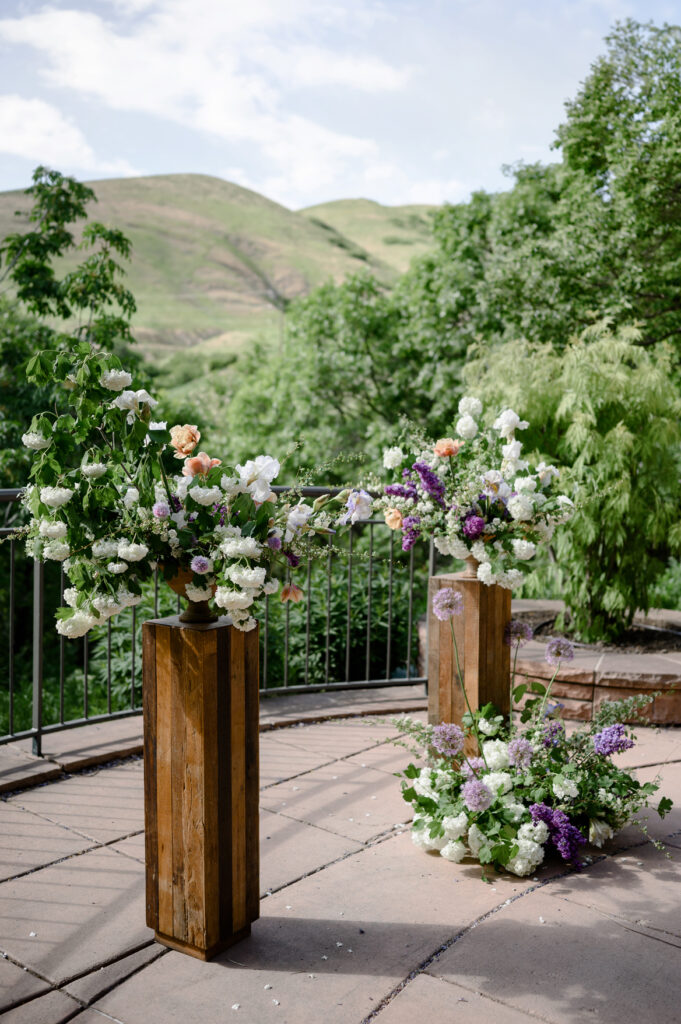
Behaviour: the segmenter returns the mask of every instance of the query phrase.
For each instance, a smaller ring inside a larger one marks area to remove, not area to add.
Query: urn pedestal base
[[[205,960],[248,935],[259,914],[258,726],[259,652],[257,628],[245,634],[224,621],[190,626],[173,617],[144,623],[143,634],[146,884],[147,923],[160,943]]]

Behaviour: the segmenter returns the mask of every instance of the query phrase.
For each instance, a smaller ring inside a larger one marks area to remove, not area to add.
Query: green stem
[[[537,720],[539,720],[543,714],[553,683],[560,668],[560,661],[555,669],[542,700],[539,709]]]
[[[513,721],[513,695],[515,687],[516,668],[519,649],[520,644],[516,643],[512,670],[510,691],[509,714],[509,733],[512,733]]]
[[[475,736],[480,754],[484,762],[486,767],[488,767],[477,727],[476,721],[471,708],[465,687],[460,665],[458,646],[452,619],[450,617],[450,626],[452,635],[458,679],[463,694],[467,709],[471,718],[473,732]]]

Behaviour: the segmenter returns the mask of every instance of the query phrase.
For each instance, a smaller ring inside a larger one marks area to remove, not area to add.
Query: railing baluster
[[[112,635],[112,629],[111,618],[107,622],[107,712],[111,715],[112,707],[111,678]]]
[[[263,651],[263,658],[262,681],[263,688],[267,689],[268,663],[268,649],[269,617],[269,594],[265,598],[265,603]]]
[[[133,606],[132,611],[132,636],[131,665],[130,696],[130,707],[131,709],[135,707],[135,681],[136,659],[136,607]]]
[[[290,601],[287,601],[285,608],[285,633],[284,656],[284,687],[288,686],[289,653],[289,639],[290,617]],[[287,574],[287,581],[290,581],[290,574]]]
[[[411,660],[412,642],[413,620],[413,599],[414,567],[414,548],[412,547],[410,551],[409,566],[409,588],[408,611],[407,648],[407,657],[406,678],[411,679]]]
[[[86,720],[89,716],[89,636],[86,632],[83,639],[84,640],[83,653],[83,670],[84,676],[83,699],[83,716]]]
[[[159,590],[158,567],[154,571],[154,618],[158,618],[159,614]]]
[[[64,694],[65,680],[65,637],[60,635],[59,640],[59,721],[63,724],[65,720],[65,698]],[[60,604],[64,605],[65,576],[62,565],[60,573]]]
[[[331,582],[332,560],[332,551],[331,538],[329,535],[328,542],[327,573],[326,617],[326,636],[325,659],[325,684],[328,684],[330,671],[330,628],[331,606]]]
[[[353,531],[351,527],[349,532],[348,545],[347,599],[346,641],[345,680],[350,681],[351,649],[351,623],[352,601],[352,566],[353,544]]]
[[[391,652],[392,638],[392,618],[393,596],[393,570],[394,548],[394,533],[391,529],[390,534],[389,557],[388,607],[387,636],[386,669],[386,679],[390,679]]]
[[[372,598],[373,558],[373,540],[374,524],[370,522],[369,527],[370,533],[369,562],[367,600],[367,621],[366,644],[366,655],[365,678],[368,681],[370,677],[371,628]]]
[[[35,561],[33,571],[33,662],[32,685],[32,728],[33,732],[32,747],[34,755],[42,756],[42,713],[43,691],[43,641],[44,619],[44,563]]]
[[[311,616],[311,558],[308,553],[307,562],[306,595],[306,627],[305,650],[305,673],[304,680],[306,686],[309,681],[309,664],[310,642]]]
[[[10,539],[10,568],[9,621],[9,656],[8,660],[9,678],[9,734],[14,733],[14,654],[15,626],[14,622],[15,612],[15,541]]]

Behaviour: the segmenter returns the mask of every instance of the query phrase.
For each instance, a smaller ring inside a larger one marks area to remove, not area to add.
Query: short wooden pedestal
[[[432,599],[439,589],[449,587],[460,592],[463,598],[463,613],[452,618],[458,647],[460,664],[467,696],[472,709],[476,710],[491,701],[501,713],[508,714],[510,697],[510,648],[504,642],[504,630],[511,617],[511,591],[497,586],[488,586],[461,573],[433,576],[429,580],[428,684],[429,698],[428,723],[452,722],[460,724],[466,708],[458,677],[449,620],[440,622],[432,610]]]
[[[259,917],[258,724],[259,653],[257,628],[245,634],[224,621],[200,626],[181,624],[177,616],[143,623],[144,730],[147,924],[154,929],[158,942],[206,960],[250,933],[250,924]]]

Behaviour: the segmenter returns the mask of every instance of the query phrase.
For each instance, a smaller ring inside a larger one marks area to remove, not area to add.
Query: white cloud
[[[55,107],[39,99],[27,99],[17,95],[0,95],[0,152],[37,162],[58,167],[126,176],[132,174],[139,173],[124,160],[108,161],[99,160],[78,127]]]

